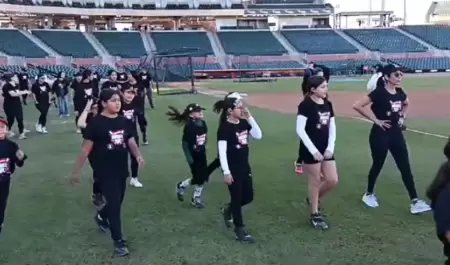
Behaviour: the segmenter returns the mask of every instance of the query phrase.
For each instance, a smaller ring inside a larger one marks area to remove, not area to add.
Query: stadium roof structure
[[[330,5],[304,5],[296,4],[292,5],[286,4],[266,4],[262,5],[249,5],[245,10],[245,16],[256,17],[262,17],[274,15],[279,16],[331,16],[334,12],[334,8]]]
[[[351,12],[341,12],[334,14],[337,16],[377,16],[388,15],[392,15],[395,13],[392,11],[353,11]]]

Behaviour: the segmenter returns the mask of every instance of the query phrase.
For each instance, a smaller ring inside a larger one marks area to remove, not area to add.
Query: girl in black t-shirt
[[[402,126],[406,117],[409,103],[407,95],[399,86],[403,77],[403,73],[393,65],[386,65],[382,71],[382,75],[377,83],[377,87],[366,96],[354,104],[353,108],[360,114],[374,123],[371,129],[369,140],[372,158],[372,165],[368,175],[368,183],[367,190],[362,199],[368,207],[375,208],[379,206],[378,200],[374,193],[374,189],[377,178],[380,173],[389,150],[401,174],[404,185],[408,192],[411,201],[410,208],[410,213],[415,214],[425,212],[431,210],[430,206],[423,200],[419,200],[415,186],[410,164],[407,146],[402,130]],[[371,103],[371,111],[366,108]]]
[[[129,75],[129,82],[125,84],[127,84],[135,88],[135,92],[136,96],[135,99],[137,115],[137,120],[142,136],[144,145],[148,145],[147,133],[147,129],[148,123],[145,114],[145,94],[146,92],[140,88],[140,85],[136,79],[131,75]]]
[[[135,89],[133,86],[126,84],[121,89],[123,101],[120,113],[123,117],[125,117],[128,123],[130,131],[136,142],[139,147],[139,136],[137,130],[138,108],[137,103],[137,99]],[[131,172],[130,185],[134,187],[140,188],[144,185],[139,181],[138,174],[138,163],[135,157],[130,153],[131,167]]]
[[[98,104],[95,100],[91,99],[87,103],[84,110],[79,117],[77,125],[81,130],[84,139],[86,133],[86,129],[88,125],[98,113]],[[101,189],[99,181],[99,177],[97,172],[95,169],[95,162],[94,157],[91,153],[88,157],[89,162],[93,173],[93,187],[91,197],[93,203],[96,208],[101,208],[105,203]]]
[[[47,118],[48,112],[50,107],[51,91],[50,85],[46,81],[46,76],[42,74],[38,74],[38,79],[32,86],[31,90],[33,94],[33,97],[36,107],[40,113],[38,120],[36,124],[36,132],[47,134],[48,132],[46,128]]]
[[[68,117],[69,115],[69,103],[68,99],[69,89],[69,83],[66,76],[65,72],[59,72],[56,80],[53,82],[52,87],[52,92],[58,99],[59,114],[61,118],[64,117]]]
[[[304,99],[298,106],[296,129],[297,134],[300,138],[299,159],[303,165],[304,169],[309,176],[308,181],[308,203],[310,207],[310,222],[313,227],[327,230],[328,226],[323,215],[319,211],[319,200],[328,192],[335,187],[338,181],[338,177],[334,157],[334,153],[336,134],[336,129],[333,106],[330,101],[326,98],[328,89],[326,79],[320,76],[314,76],[309,78],[308,83],[307,93]]]
[[[221,109],[220,122],[217,134],[219,156],[220,162],[224,177],[224,181],[228,186],[230,197],[230,204],[222,210],[224,219],[227,226],[234,222],[236,238],[243,243],[255,243],[254,239],[248,232],[243,223],[242,211],[242,207],[250,203],[253,199],[253,188],[252,175],[249,160],[249,147],[248,145],[250,136],[255,139],[262,139],[262,132],[255,120],[251,115],[247,108],[244,107],[242,101],[235,98],[226,98],[215,103],[214,109]]]
[[[8,131],[8,121],[4,118],[0,116],[0,235],[2,230],[9,193],[10,187],[11,177],[15,170],[16,166],[22,167],[27,157],[17,144],[11,140],[7,139]]]
[[[208,132],[206,123],[203,119],[203,108],[197,104],[193,103],[188,105],[181,114],[175,107],[169,106],[169,110],[166,114],[173,123],[179,126],[184,125],[182,139],[182,148],[187,162],[190,167],[192,176],[185,180],[177,183],[176,187],[178,200],[180,201],[184,201],[184,194],[186,189],[191,185],[196,185],[192,196],[191,203],[195,208],[204,208],[201,197],[204,184],[207,180],[208,176],[207,171],[207,157],[206,153],[207,133]]]
[[[5,76],[5,83],[2,88],[2,94],[4,99],[3,108],[7,118],[9,129],[8,136],[12,138],[15,134],[11,130],[15,120],[17,124],[19,132],[19,139],[26,139],[25,131],[24,127],[23,118],[24,120],[22,103],[20,98],[24,95],[31,93],[28,90],[20,91],[18,84],[19,82],[17,74]]]
[[[95,89],[94,84],[91,79],[92,79],[92,74],[90,70],[84,70],[82,73],[81,81],[80,82],[76,84],[76,87],[74,93],[74,106],[76,118],[75,116],[76,125],[78,123],[79,115],[80,117],[81,113],[84,109],[88,100],[90,99],[94,99],[94,93]]]
[[[120,90],[122,85],[117,82],[117,72],[113,70],[110,70],[108,73],[108,80],[103,83],[101,87],[102,90],[105,89]]]
[[[81,151],[76,161],[73,172],[72,179],[72,183],[77,184],[79,180],[78,174],[88,156],[93,154],[95,162],[95,169],[98,174],[103,195],[106,201],[105,205],[98,213],[95,217],[95,221],[100,229],[105,232],[109,230],[114,243],[115,251],[118,256],[124,256],[129,254],[126,242],[123,238],[121,224],[121,207],[125,193],[126,179],[128,176],[128,155],[131,151],[136,158],[140,166],[143,166],[144,161],[132,133],[130,132],[127,120],[119,114],[121,107],[121,99],[119,91],[105,89],[100,94],[99,114],[87,126]]]

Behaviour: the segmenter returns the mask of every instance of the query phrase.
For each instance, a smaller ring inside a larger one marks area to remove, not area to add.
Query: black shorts
[[[206,156],[203,157],[201,156],[197,157],[194,157],[194,161],[190,166],[192,177],[191,184],[196,185],[203,185],[208,179],[208,166]]]
[[[298,161],[301,161],[301,163],[306,164],[314,164],[319,163],[309,151],[306,146],[305,146],[301,143],[299,151],[299,157]],[[321,147],[323,148],[318,148],[319,152],[323,155],[325,153],[326,147],[325,148]],[[335,161],[334,154],[331,158],[325,159],[323,161]]]

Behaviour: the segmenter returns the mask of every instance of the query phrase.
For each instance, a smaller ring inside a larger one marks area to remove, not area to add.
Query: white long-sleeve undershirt
[[[311,140],[310,138],[306,132],[305,128],[306,128],[307,117],[302,115],[298,115],[297,118],[296,127],[296,131],[298,136],[311,154],[313,155],[319,152],[317,148]],[[330,117],[329,131],[328,144],[326,149],[332,153],[334,153],[336,137],[336,130],[335,117]]]
[[[326,149],[327,150],[332,153],[334,153],[336,137],[336,128],[335,117],[331,117],[330,119],[329,130],[328,145]]]

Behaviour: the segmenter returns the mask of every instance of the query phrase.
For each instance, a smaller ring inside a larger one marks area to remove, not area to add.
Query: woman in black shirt
[[[78,174],[88,156],[92,153],[95,161],[95,168],[99,177],[102,192],[106,201],[106,205],[101,209],[95,217],[95,221],[100,229],[105,232],[110,231],[114,244],[115,251],[118,256],[124,256],[129,254],[126,242],[123,238],[121,224],[121,207],[125,193],[126,179],[128,176],[128,153],[131,151],[136,158],[140,166],[143,166],[144,161],[141,155],[135,140],[129,129],[128,121],[119,114],[121,107],[121,100],[119,92],[105,88],[100,94],[99,114],[87,126],[81,151],[76,161],[73,172],[72,181],[75,184],[79,182]]]
[[[450,201],[450,138],[444,148],[444,154],[447,160],[440,167],[434,179],[427,190],[427,196],[430,200],[432,209],[433,209],[437,235],[439,239],[443,244],[443,252],[447,259],[444,265],[450,265],[450,213],[449,209]]]
[[[23,73],[18,74],[19,82],[19,88],[21,91],[25,91],[30,89],[30,83],[28,74],[25,72],[21,72]],[[27,98],[28,94],[24,94],[23,96],[22,94],[22,103],[25,105],[27,105]]]
[[[248,232],[243,222],[242,211],[242,207],[250,203],[253,199],[253,186],[251,170],[249,162],[249,147],[248,145],[250,136],[254,139],[262,139],[262,132],[255,120],[251,115],[248,109],[244,108],[242,101],[235,98],[226,98],[215,103],[214,109],[221,109],[220,122],[217,134],[219,158],[224,177],[224,181],[228,186],[230,197],[230,204],[222,210],[224,221],[228,227],[234,222],[236,236],[239,241],[245,243],[255,243],[254,239]]]
[[[196,185],[192,196],[191,203],[193,206],[199,209],[204,208],[201,197],[204,184],[207,180],[208,176],[207,171],[207,157],[206,153],[207,133],[208,131],[206,123],[203,119],[203,109],[199,104],[192,103],[187,106],[181,114],[174,106],[169,106],[169,110],[166,114],[173,123],[179,126],[183,126],[184,124],[182,139],[182,148],[187,162],[191,170],[192,177],[177,183],[176,187],[178,200],[180,201],[184,201],[184,194],[186,189],[191,185]]]
[[[128,84],[123,84],[121,91],[123,96],[123,100],[121,109],[120,114],[128,121],[129,129],[137,144],[139,147],[139,136],[137,130],[138,109],[137,102],[136,92],[134,87]],[[140,188],[144,185],[139,181],[138,174],[138,163],[135,157],[130,153],[131,166],[131,172],[130,185],[134,187]]]
[[[51,89],[49,85],[46,81],[46,76],[42,74],[38,74],[38,80],[32,86],[32,90],[34,102],[36,107],[40,113],[40,115],[36,124],[36,132],[47,134],[48,132],[46,128],[47,117],[50,106],[50,99]]]
[[[142,69],[139,74],[137,80],[138,80],[139,88],[142,94],[147,96],[149,103],[151,108],[154,109],[154,104],[152,96],[153,91],[152,90],[152,80],[150,75],[148,74],[146,69]]]
[[[403,74],[398,68],[393,65],[386,65],[382,71],[382,75],[377,83],[377,87],[366,96],[354,104],[353,108],[363,116],[373,122],[369,138],[369,142],[372,158],[372,164],[368,176],[368,183],[367,190],[362,199],[368,207],[375,208],[379,206],[378,200],[374,192],[374,189],[377,178],[380,173],[389,150],[401,174],[403,183],[407,190],[411,201],[410,211],[413,215],[431,210],[430,206],[425,201],[417,199],[418,197],[411,169],[406,141],[402,131],[402,126],[406,117],[409,102],[406,93],[399,86],[402,80]],[[366,108],[371,103],[371,111]]]
[[[308,181],[308,197],[307,201],[310,207],[310,222],[313,227],[327,230],[328,226],[323,215],[319,210],[319,201],[326,193],[330,191],[337,185],[338,177],[336,166],[334,159],[334,152],[336,136],[336,129],[333,106],[327,98],[328,85],[326,79],[320,76],[314,76],[309,78],[307,92],[304,99],[298,106],[296,129],[297,134],[300,138],[299,159],[302,164],[304,169],[309,176]]]
[[[94,99],[94,84],[91,79],[92,79],[91,75],[92,75],[90,70],[84,70],[82,74],[81,80],[77,85],[74,92],[74,106],[76,118],[75,116],[76,125],[78,122],[78,120],[81,113],[84,109],[88,100],[90,99]]]
[[[26,139],[23,120],[23,109],[20,97],[21,98],[24,95],[30,94],[29,90],[20,91],[18,84],[19,82],[17,74],[7,75],[4,78],[6,82],[2,88],[2,92],[4,99],[3,107],[7,118],[9,129],[8,136],[12,138],[15,134],[11,130],[11,129],[16,119],[19,132],[19,139]]]
[[[4,118],[0,116],[0,235],[2,230],[5,215],[5,211],[9,194],[11,177],[15,170],[15,166],[22,167],[27,157],[24,153],[14,141],[7,139],[8,131],[8,121]]]
[[[52,93],[57,96],[58,100],[59,112],[60,117],[68,117],[69,115],[69,103],[68,99],[69,87],[68,89],[69,83],[64,72],[59,72],[57,78],[54,82],[52,86]]]
[[[117,72],[113,70],[110,70],[108,73],[108,77],[109,79],[103,83],[101,88],[102,90],[105,89],[120,90],[121,86],[117,81]]]

